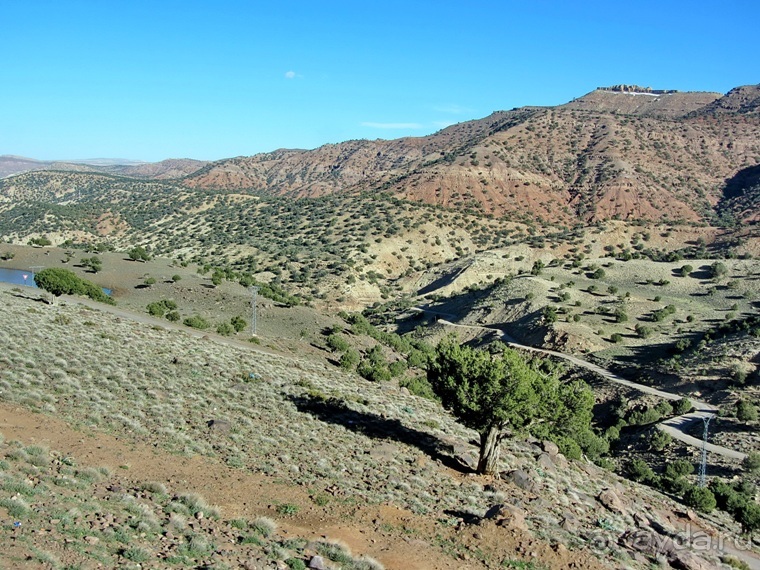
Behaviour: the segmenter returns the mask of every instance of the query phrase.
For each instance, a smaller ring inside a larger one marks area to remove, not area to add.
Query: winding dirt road
[[[494,333],[508,346],[528,351],[552,356],[563,359],[575,365],[591,371],[611,382],[628,387],[641,392],[673,401],[680,400],[683,396],[667,392],[622,378],[599,366],[574,356],[551,350],[533,347],[520,344],[499,329],[483,326],[458,324],[447,319],[457,318],[453,314],[439,312],[419,307],[410,310],[446,317],[438,319],[438,323],[448,326],[476,330],[484,330]],[[667,419],[656,425],[658,429],[669,434],[674,438],[690,446],[702,449],[703,441],[688,434],[695,423],[702,423],[705,419],[716,416],[717,408],[705,402],[692,400],[694,410],[686,414]],[[707,443],[706,447],[708,452],[717,454],[727,458],[742,461],[747,457],[745,453],[713,444]]]

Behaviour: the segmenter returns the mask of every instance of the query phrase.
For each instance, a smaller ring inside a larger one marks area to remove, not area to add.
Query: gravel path
[[[458,324],[446,319],[439,318],[437,322],[447,326],[496,332],[504,343],[509,346],[529,351],[558,357],[591,371],[611,382],[626,386],[638,391],[673,401],[680,400],[682,396],[660,390],[619,377],[608,370],[574,356],[550,350],[528,346],[517,343],[502,331],[495,328],[473,325]],[[714,417],[717,411],[716,407],[702,401],[692,400],[694,411],[662,421],[655,427],[669,434],[674,438],[692,447],[702,448],[703,441],[688,434],[696,422],[703,422],[705,418]],[[708,443],[706,447],[708,452],[717,454],[734,460],[743,461],[746,457],[745,453],[717,445]],[[456,316],[417,307],[412,310],[416,312],[424,312],[451,318]]]

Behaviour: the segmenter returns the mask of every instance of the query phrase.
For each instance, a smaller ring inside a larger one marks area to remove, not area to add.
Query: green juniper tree
[[[450,336],[440,342],[428,366],[427,377],[433,389],[443,404],[466,426],[480,433],[480,453],[477,472],[483,474],[495,474],[498,469],[500,442],[509,435],[527,434],[556,440],[562,450],[571,455],[580,455],[579,440],[594,446],[598,437],[590,430],[591,412],[594,403],[592,393],[584,383],[579,381],[563,384],[548,365],[549,373],[541,369],[546,363],[539,359],[530,363],[518,352],[497,343],[496,347],[500,354],[494,354],[459,344],[455,337]]]

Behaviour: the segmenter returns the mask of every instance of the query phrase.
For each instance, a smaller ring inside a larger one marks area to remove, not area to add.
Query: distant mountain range
[[[59,170],[85,172],[97,172],[115,174],[131,177],[138,177],[161,179],[177,178],[193,172],[208,162],[190,159],[169,159],[154,163],[124,159],[111,159],[107,158],[66,160],[58,161],[46,161],[11,155],[0,155],[0,178],[6,177],[25,172],[43,170]]]
[[[727,94],[657,90],[626,85],[599,89],[557,107],[527,107],[494,113],[485,118],[453,125],[429,136],[388,140],[353,140],[309,150],[282,149],[248,157],[238,157],[207,163],[186,159],[147,164],[46,163],[15,157],[0,157],[0,175],[24,170],[73,170],[146,179],[162,179],[187,188],[240,192],[259,191],[296,198],[315,197],[336,193],[387,192],[404,199],[500,217],[553,221],[564,223],[610,219],[709,222],[726,213],[744,220],[756,220],[757,169],[760,164],[760,85],[738,87]],[[23,196],[23,176],[5,182],[4,187],[14,186],[14,196]]]

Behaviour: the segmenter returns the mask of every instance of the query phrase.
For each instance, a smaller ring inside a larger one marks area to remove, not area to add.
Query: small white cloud
[[[292,71],[287,71],[285,74],[285,78],[289,79],[293,79],[297,76],[296,72],[291,70]]]
[[[423,125],[416,123],[390,123],[368,122],[363,122],[359,125],[366,127],[381,129],[419,129],[423,128]]]

